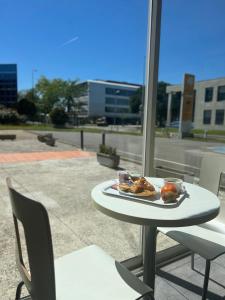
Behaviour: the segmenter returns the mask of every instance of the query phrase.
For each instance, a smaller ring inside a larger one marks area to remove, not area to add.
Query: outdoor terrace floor
[[[135,225],[118,221],[104,215],[95,209],[89,193],[95,185],[105,180],[117,177],[117,171],[100,166],[97,162],[95,156],[89,155],[84,156],[79,155],[63,157],[63,153],[77,153],[74,147],[56,142],[56,147],[50,147],[37,141],[36,136],[22,132],[17,133],[17,141],[0,141],[0,155],[7,152],[16,153],[42,152],[44,156],[38,156],[36,160],[25,160],[21,154],[22,159],[14,161],[0,161],[0,254],[0,300],[11,300],[15,298],[15,289],[19,279],[19,275],[15,265],[14,243],[14,231],[10,205],[5,180],[7,176],[11,177],[15,187],[24,194],[44,204],[48,210],[52,231],[53,243],[55,258],[75,250],[91,244],[97,244],[119,261],[139,254],[139,239],[140,227]],[[156,300],[177,299],[187,299],[192,300],[201,299],[201,288],[203,284],[203,276],[191,270],[190,257],[186,258],[157,270],[158,275],[156,279]],[[225,269],[225,256],[221,256],[213,263],[210,277],[224,285]],[[210,281],[209,286],[209,299],[225,299],[225,288]],[[171,240],[159,234],[158,243],[158,251],[174,244]],[[122,168],[140,171],[140,166],[121,161]],[[203,272],[204,267],[202,258],[196,257],[196,267]],[[46,152],[60,152],[60,156],[51,159]]]
[[[203,259],[197,255],[195,255],[195,268],[198,272],[191,270],[191,260],[190,256],[172,263],[157,270],[156,287],[155,299],[158,300],[168,299],[179,300],[187,299],[190,300],[197,300],[201,299],[201,296],[203,284],[205,263]],[[224,255],[212,262],[209,282],[208,295],[207,299],[216,300],[220,300],[225,299],[225,283],[224,279],[225,269],[225,255]]]

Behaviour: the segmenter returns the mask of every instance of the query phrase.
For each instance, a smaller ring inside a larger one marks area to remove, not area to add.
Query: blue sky
[[[35,82],[42,74],[49,78],[78,79],[82,80],[98,78],[142,83],[146,46],[147,22],[147,0],[66,0],[62,1],[56,0],[0,0],[1,7],[0,30],[1,42],[0,63],[18,63],[18,89],[30,88],[32,83],[32,69],[38,69],[35,73]],[[224,16],[225,6],[225,0],[163,0],[159,79],[173,83],[178,83],[182,81],[184,72],[189,72],[195,74],[198,80],[225,76],[225,20]]]

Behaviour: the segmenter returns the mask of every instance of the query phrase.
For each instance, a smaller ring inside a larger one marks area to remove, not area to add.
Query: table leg
[[[157,227],[153,226],[145,225],[143,227],[143,267],[144,265],[143,281],[148,285],[154,290],[155,284],[155,269],[156,249],[157,228]]]

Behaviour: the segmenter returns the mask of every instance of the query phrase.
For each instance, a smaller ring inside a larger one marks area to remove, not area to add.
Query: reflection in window
[[[209,87],[205,89],[205,102],[208,102],[212,101],[213,97],[213,87]]]
[[[216,113],[215,124],[219,125],[223,125],[224,121],[224,110],[219,109],[221,110],[216,110]]]
[[[211,124],[211,110],[204,110],[203,115],[203,124]]]
[[[225,100],[225,86],[219,86],[218,88],[217,101],[221,101]]]
[[[116,107],[106,106],[105,108],[105,112],[114,113],[129,113],[129,108]]]
[[[106,88],[105,91],[106,94],[112,95],[125,96],[129,97],[133,95],[136,92],[134,91],[115,88]]]
[[[116,99],[107,97],[106,99],[105,97],[105,103],[110,105],[114,105],[115,104],[115,100]]]
[[[120,99],[116,98],[106,97],[105,99],[105,103],[109,105],[118,105],[129,106],[129,99]]]
[[[116,99],[116,104],[119,105],[124,105],[128,106],[129,104],[129,100],[127,99]]]

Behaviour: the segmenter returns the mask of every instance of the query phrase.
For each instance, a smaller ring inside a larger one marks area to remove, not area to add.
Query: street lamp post
[[[34,102],[34,73],[37,72],[37,69],[32,69],[32,99]]]

